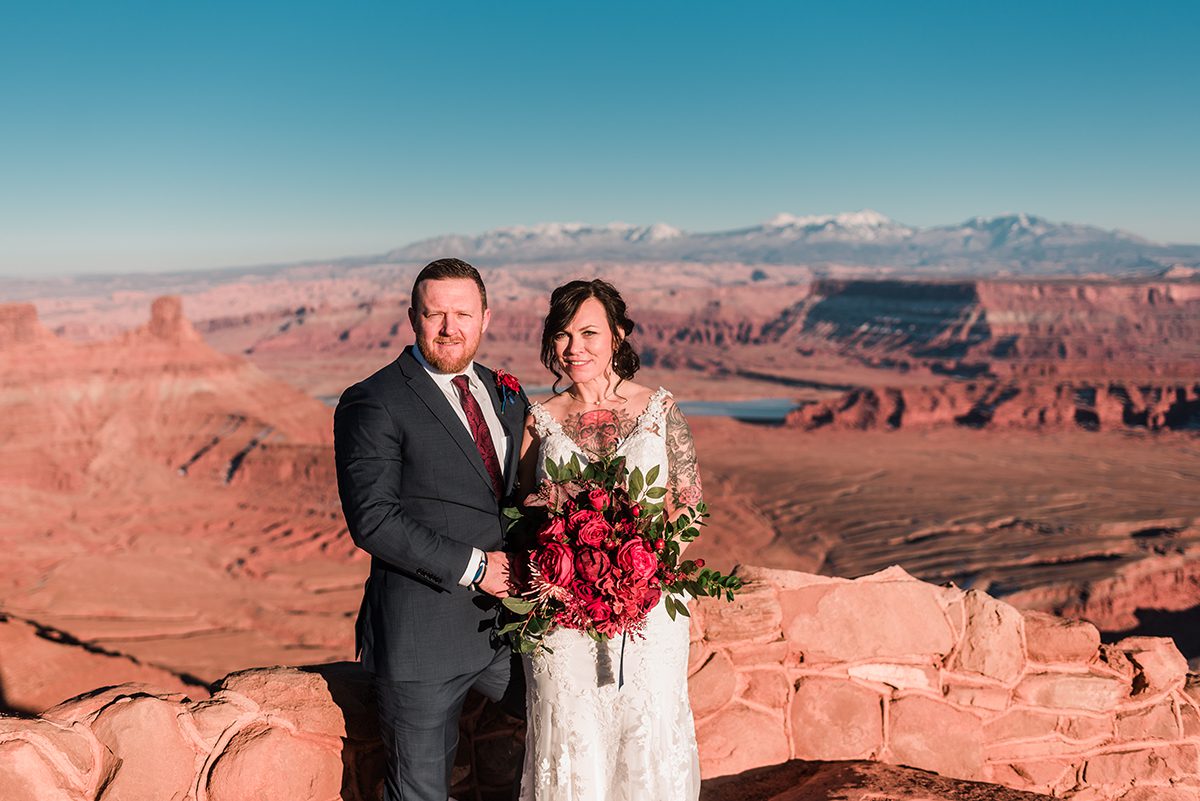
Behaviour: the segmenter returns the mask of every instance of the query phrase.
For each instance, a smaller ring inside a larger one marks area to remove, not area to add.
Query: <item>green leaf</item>
[[[517,520],[523,517],[523,513],[518,507],[505,507],[502,512],[502,515],[513,520]]]
[[[666,489],[663,487],[652,486],[645,491],[646,498],[658,499],[664,497],[666,494]]]
[[[535,604],[531,601],[525,599],[514,597],[507,597],[502,600],[502,605],[507,609],[519,615],[525,615],[531,612],[534,608]]]
[[[648,472],[645,477],[645,483],[649,485],[653,485],[660,473],[660,465],[655,464]]]
[[[560,472],[557,463],[551,458],[547,457],[544,463],[544,471],[548,479],[555,482],[559,481]]]
[[[685,603],[677,601],[675,602],[677,609],[678,613],[690,618],[690,614],[687,608]]]
[[[644,485],[643,476],[639,468],[635,467],[629,477],[628,490],[630,497],[635,501],[640,497]]]
[[[676,617],[676,613],[675,609],[676,605],[673,599],[669,595],[665,597],[664,606],[671,620],[674,621]]]

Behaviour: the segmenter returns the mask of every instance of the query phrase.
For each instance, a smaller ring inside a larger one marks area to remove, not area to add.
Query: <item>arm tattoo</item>
[[[681,411],[675,403],[671,403],[667,411],[666,422],[666,438],[668,454],[668,493],[673,506],[677,509],[695,505],[702,500],[702,490],[694,444],[690,429]]]
[[[605,409],[598,409],[566,417],[562,422],[563,430],[580,448],[596,457],[611,455],[619,445],[621,441],[630,435],[636,427],[637,420],[624,411]]]

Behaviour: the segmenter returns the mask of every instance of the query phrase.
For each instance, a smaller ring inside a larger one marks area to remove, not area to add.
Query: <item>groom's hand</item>
[[[492,551],[485,554],[487,565],[484,577],[478,584],[479,590],[499,598],[510,596],[510,555],[502,551]]]

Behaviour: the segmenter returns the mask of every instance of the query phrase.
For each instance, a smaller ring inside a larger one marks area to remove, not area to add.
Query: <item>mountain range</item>
[[[840,214],[803,216],[781,214],[760,225],[718,232],[686,232],[661,222],[650,225],[558,223],[499,228],[475,236],[450,235],[421,240],[383,255],[388,262],[419,262],[451,254],[484,264],[587,260],[614,261],[732,261],[744,263],[877,267],[892,273],[936,275],[1157,274],[1181,264],[1188,268],[1200,264],[1200,245],[1161,245],[1120,230],[1107,230],[1087,225],[1055,222],[1025,213],[973,218],[960,224],[920,228],[904,225],[870,209]]]

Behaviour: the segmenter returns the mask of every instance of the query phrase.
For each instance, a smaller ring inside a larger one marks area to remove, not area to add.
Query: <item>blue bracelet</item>
[[[486,574],[487,564],[487,560],[486,555],[481,557],[480,562],[475,575],[471,583],[472,585],[477,586]]]

